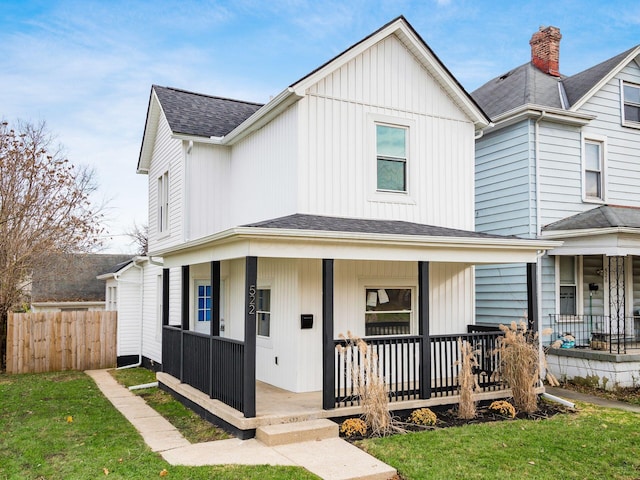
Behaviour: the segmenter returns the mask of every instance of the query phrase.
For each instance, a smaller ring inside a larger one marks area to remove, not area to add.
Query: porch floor
[[[161,384],[227,423],[240,430],[254,430],[259,427],[268,425],[297,422],[323,418],[334,418],[360,415],[363,411],[360,406],[341,407],[330,410],[322,410],[322,391],[299,393],[290,392],[262,382],[256,382],[256,418],[246,418],[242,413],[186,384],[180,382],[180,380],[166,373],[158,372],[157,379]],[[434,397],[429,399],[389,402],[389,409],[394,411],[409,410],[418,408],[458,404],[459,396],[450,396]],[[511,390],[498,390],[477,394],[477,401],[490,400],[511,397]],[[539,393],[543,393],[545,388],[541,387]]]

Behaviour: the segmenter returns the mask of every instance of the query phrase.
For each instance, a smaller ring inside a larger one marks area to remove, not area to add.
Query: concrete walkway
[[[135,427],[152,450],[159,453],[171,465],[203,466],[220,464],[273,465],[300,466],[324,479],[339,480],[355,479],[386,480],[394,477],[396,473],[394,469],[340,438],[334,438],[269,447],[255,439],[245,440],[232,439],[192,444],[183,437],[177,429],[152,408],[148,406],[144,400],[116,382],[107,370],[92,370],[86,372],[96,383],[102,392],[111,402]]]
[[[613,408],[633,412],[640,413],[640,406],[595,396],[557,387],[552,387],[546,386],[546,392],[550,394],[567,400],[588,403],[609,408]]]

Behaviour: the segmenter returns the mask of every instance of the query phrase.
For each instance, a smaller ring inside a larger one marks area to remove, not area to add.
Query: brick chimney
[[[538,32],[534,33],[530,41],[531,49],[531,56],[533,65],[545,73],[555,76],[560,76],[559,67],[559,55],[560,51],[559,46],[562,36],[559,29],[553,26],[545,27],[541,26]]]

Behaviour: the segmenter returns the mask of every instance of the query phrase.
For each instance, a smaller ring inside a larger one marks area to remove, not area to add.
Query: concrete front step
[[[311,441],[315,441],[338,437],[338,424],[326,419],[318,419],[301,422],[278,424],[262,426],[256,429],[256,439],[268,446],[272,446]]]

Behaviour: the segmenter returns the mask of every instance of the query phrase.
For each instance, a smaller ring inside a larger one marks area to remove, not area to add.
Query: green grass
[[[184,437],[192,443],[196,443],[231,438],[224,430],[216,427],[176,400],[169,394],[156,387],[132,391],[141,397],[181,432]],[[120,370],[112,370],[111,373],[117,381],[127,387],[135,385],[147,384],[156,381],[155,372],[142,368],[133,368]]]
[[[131,424],[104,397],[90,378],[81,372],[64,372],[59,373],[0,376],[0,479],[93,479],[106,477],[103,468],[109,471],[108,479],[139,479],[158,478],[163,469],[168,470],[168,479],[236,479],[241,478],[267,480],[309,478],[318,478],[303,469],[291,467],[244,466],[177,467],[170,465],[149,449]]]
[[[589,405],[580,405],[581,411],[576,414],[565,414],[541,421],[520,420],[472,425],[362,441],[359,445],[383,461],[395,467],[405,480],[430,479],[603,479],[640,479],[640,415],[617,410],[600,408]]]

